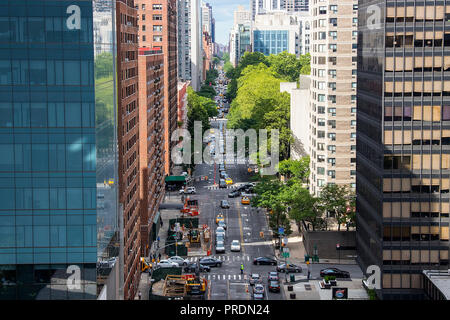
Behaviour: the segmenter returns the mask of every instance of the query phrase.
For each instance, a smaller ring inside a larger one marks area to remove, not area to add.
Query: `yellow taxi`
[[[250,203],[250,199],[246,196],[245,196],[241,198],[241,203],[245,205],[249,205]]]
[[[232,179],[228,177],[228,178],[225,179],[226,184],[228,185],[233,184],[233,180]]]
[[[225,220],[223,214],[218,214],[216,217],[216,224],[220,223],[219,222],[219,221],[223,221]]]

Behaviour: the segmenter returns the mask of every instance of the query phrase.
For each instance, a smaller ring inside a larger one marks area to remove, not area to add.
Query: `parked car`
[[[250,275],[249,284],[252,286],[256,284],[257,283],[263,282],[262,281],[261,276],[258,274],[252,274]]]
[[[230,207],[229,202],[226,200],[221,200],[220,207],[225,209],[229,209]]]
[[[337,278],[350,278],[350,273],[347,271],[341,270],[337,268],[327,268],[320,270],[320,275],[321,277],[330,276],[334,276]]]
[[[239,252],[241,249],[241,248],[239,240],[233,240],[231,244],[231,251],[235,251]]]
[[[269,281],[268,286],[268,290],[271,292],[280,292],[280,286],[279,281]]]
[[[216,242],[216,244],[215,249],[216,253],[225,253],[225,246],[223,241],[220,241]]]
[[[208,266],[217,267],[221,267],[222,265],[222,261],[218,259],[210,257],[204,257],[206,258],[201,258],[199,261],[200,264]]]
[[[258,257],[254,259],[253,264],[258,265],[277,265],[277,260],[273,258],[269,257]]]
[[[284,263],[277,266],[277,271],[280,272],[286,272],[286,270],[290,273],[300,273],[302,272],[302,268],[301,267],[294,264],[287,264],[287,267],[285,263]]]
[[[279,281],[279,277],[277,272],[271,271],[273,272],[269,272],[268,275],[268,281]]]
[[[242,194],[241,193],[239,190],[235,190],[231,192],[228,195],[229,198],[233,198],[238,197]]]
[[[183,258],[179,256],[173,256],[167,259],[167,260],[171,262],[174,262],[178,264],[178,266],[187,266],[185,265],[189,264],[189,260]]]
[[[178,263],[172,262],[168,260],[161,260],[158,264],[157,262],[157,267],[162,268],[168,268],[179,267]]]
[[[227,229],[227,225],[226,225],[225,221],[222,220],[218,222],[218,226],[224,228],[226,230]]]
[[[264,295],[265,292],[264,285],[259,283],[256,283],[253,288],[253,293],[260,294]]]
[[[195,262],[193,262],[184,267],[184,272],[196,272],[198,266],[200,272],[210,272],[210,267],[202,264],[198,264]]]
[[[181,189],[179,192],[179,194],[196,194],[196,188],[194,187],[189,187],[185,190],[186,189]]]

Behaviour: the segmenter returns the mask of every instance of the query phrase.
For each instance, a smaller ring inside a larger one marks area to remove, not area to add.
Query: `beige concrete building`
[[[357,0],[329,0],[321,1],[317,0],[310,3],[310,11],[312,18],[311,43],[311,88],[310,92],[311,150],[311,192],[316,195],[320,194],[321,187],[331,183],[342,185],[350,185],[355,189],[356,159],[356,108],[357,32]]]

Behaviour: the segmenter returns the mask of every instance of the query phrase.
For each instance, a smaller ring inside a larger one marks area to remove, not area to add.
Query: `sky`
[[[229,33],[233,25],[233,12],[237,9],[238,5],[242,5],[247,11],[249,7],[249,0],[203,0],[212,6],[213,16],[215,20],[216,24],[215,28],[216,32],[216,37],[215,42],[220,43],[224,45],[228,44],[229,38]]]

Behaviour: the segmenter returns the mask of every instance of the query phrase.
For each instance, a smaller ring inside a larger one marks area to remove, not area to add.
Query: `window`
[[[318,112],[318,114],[325,114],[325,107],[323,106],[318,106],[318,110],[317,108]]]
[[[328,133],[328,138],[332,140],[330,141],[336,141],[336,133]]]
[[[144,14],[142,14],[142,21],[145,21],[146,19],[146,15]]]
[[[144,4],[142,4],[142,10],[145,10],[146,9],[146,5]]]
[[[356,120],[351,120],[351,126],[356,126]]]
[[[162,42],[163,41],[163,37],[161,36],[153,36],[153,41],[156,42]]]
[[[327,8],[324,6],[320,6],[319,9],[319,14],[326,14],[327,12]]]
[[[331,18],[330,17],[329,22],[332,26],[337,27],[337,18]]]
[[[356,138],[356,133],[351,133],[350,137],[352,138]]]
[[[163,30],[163,29],[162,25],[153,25],[153,31],[157,31],[159,32]]]
[[[327,175],[334,179],[336,177],[335,170],[328,170]]]
[[[142,25],[142,31],[146,31],[146,25]]]
[[[325,102],[325,95],[323,94],[319,94],[318,97],[318,101],[321,102]]]
[[[317,120],[318,126],[325,126],[325,119],[319,119]]]
[[[334,166],[335,166],[336,162],[336,159],[334,158],[328,158],[327,162],[331,165]]]
[[[336,146],[334,145],[328,145],[327,150],[331,152],[331,153],[335,153],[336,151]]]
[[[333,51],[334,52],[338,51],[337,50],[337,44],[330,44],[329,46],[329,50]]]
[[[155,21],[159,21],[163,20],[162,17],[162,15],[158,15],[156,14],[154,15],[153,16],[153,20]]]
[[[338,9],[337,5],[330,5],[330,11],[334,14],[336,14],[338,10]]]
[[[317,174],[322,175],[326,174],[325,173],[325,168],[321,167],[317,167]]]
[[[328,108],[328,114],[329,112],[331,116],[336,116],[336,108]]]
[[[152,10],[162,10],[162,4],[153,4],[152,8],[154,9]]]
[[[337,40],[337,31],[330,31],[329,34],[331,39],[336,40]]]

